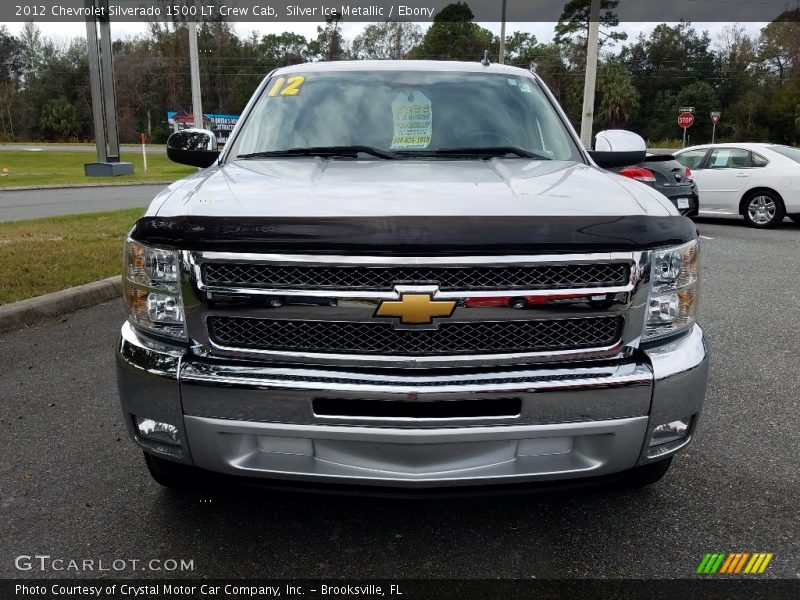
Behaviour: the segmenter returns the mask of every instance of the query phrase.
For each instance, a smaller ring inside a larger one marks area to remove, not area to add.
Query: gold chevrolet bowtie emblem
[[[400,300],[383,301],[377,309],[374,316],[379,317],[392,317],[400,319],[400,323],[410,325],[424,325],[433,323],[433,317],[450,317],[454,312],[456,305],[456,300],[433,300],[432,294],[401,293]]]

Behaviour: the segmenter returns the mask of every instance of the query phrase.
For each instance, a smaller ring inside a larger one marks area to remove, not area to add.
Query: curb
[[[40,190],[61,189],[84,188],[111,187],[138,186],[161,185],[169,185],[175,182],[174,179],[169,181],[133,182],[105,183],[91,183],[69,184],[40,185],[0,187],[0,192],[7,191],[17,191]]]
[[[6,305],[0,306],[0,334],[9,331],[32,325],[46,319],[55,317],[120,297],[122,293],[122,287],[121,276],[116,276],[83,285]]]

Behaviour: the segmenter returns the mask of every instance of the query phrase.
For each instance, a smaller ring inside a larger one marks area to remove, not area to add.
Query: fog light
[[[671,442],[682,439],[687,435],[689,430],[690,418],[685,418],[657,426],[653,431],[649,445],[654,446]]]
[[[147,294],[147,314],[149,319],[154,322],[173,323],[177,324],[183,322],[182,309],[180,299],[174,296],[158,293],[151,293]]]
[[[179,445],[178,434],[178,428],[170,424],[140,417],[135,417],[135,421],[138,434],[143,438],[150,440],[173,445]]]
[[[649,321],[654,324],[663,323],[667,324],[672,323],[676,320],[679,312],[680,300],[677,293],[671,293],[662,295],[654,296],[650,298],[649,315]]]

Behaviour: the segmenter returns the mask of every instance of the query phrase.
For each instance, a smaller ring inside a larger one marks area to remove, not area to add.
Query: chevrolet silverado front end
[[[704,400],[708,367],[703,333],[695,321],[699,288],[699,248],[695,226],[649,188],[598,168],[583,149],[554,99],[534,74],[498,64],[365,62],[291,66],[271,74],[257,91],[224,152],[212,166],[166,189],[129,233],[125,248],[124,294],[129,312],[116,353],[122,411],[132,438],[144,451],[152,474],[164,484],[180,484],[202,470],[257,478],[403,487],[456,486],[585,478],[627,472],[645,482],[658,480],[674,454],[691,441]],[[329,116],[352,122],[339,128]],[[464,126],[468,140],[456,139]]]

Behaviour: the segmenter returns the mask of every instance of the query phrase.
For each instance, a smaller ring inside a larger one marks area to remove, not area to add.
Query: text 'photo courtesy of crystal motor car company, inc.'
[[[128,313],[117,347],[117,375],[123,418],[153,477],[166,486],[187,487],[212,474],[243,479],[383,488],[460,488],[515,483],[589,480],[614,475],[640,486],[659,480],[695,432],[706,392],[708,356],[702,330],[696,321],[700,273],[697,229],[685,215],[697,205],[679,206],[648,184],[609,170],[632,165],[660,165],[660,159],[648,161],[641,137],[618,129],[599,133],[595,151],[586,150],[543,80],[529,70],[486,62],[345,61],[304,64],[274,70],[258,87],[222,151],[210,131],[187,128],[170,136],[166,151],[174,161],[203,168],[162,191],[130,231],[125,242],[123,286]],[[690,183],[681,197],[693,198]]]

